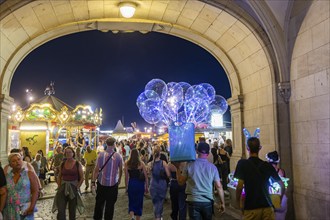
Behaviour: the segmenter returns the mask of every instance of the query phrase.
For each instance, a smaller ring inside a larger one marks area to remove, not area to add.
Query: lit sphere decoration
[[[145,87],[145,91],[138,96],[136,103],[139,109],[139,111],[144,120],[149,123],[160,127],[163,126],[178,125],[186,123],[192,123],[196,125],[206,122],[210,117],[210,113],[218,113],[223,114],[228,110],[228,105],[225,98],[219,95],[217,95],[213,86],[207,83],[203,83],[198,85],[191,85],[185,82],[170,82],[166,84],[162,79],[152,79]]]

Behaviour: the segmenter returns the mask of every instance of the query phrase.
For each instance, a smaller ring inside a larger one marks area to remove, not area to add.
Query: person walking
[[[104,212],[104,219],[109,220],[113,219],[114,210],[114,206],[117,200],[118,192],[118,185],[120,185],[121,180],[122,176],[123,164],[123,160],[120,154],[114,151],[116,141],[114,137],[109,137],[106,141],[107,148],[104,152],[100,152],[98,156],[96,165],[94,169],[92,181],[92,187],[94,188],[97,179],[96,201],[94,210],[94,214],[93,218],[97,220],[101,220]]]
[[[124,160],[125,162],[128,158],[129,157],[131,148],[130,147],[127,140],[124,140],[124,147],[126,155],[122,155],[124,156]]]
[[[48,163],[47,159],[44,155],[43,151],[42,150],[38,150],[38,154],[42,155],[41,156],[40,162],[41,160],[40,169],[39,178],[42,188],[43,189],[45,184],[46,177],[46,173],[47,173],[49,169],[48,167]],[[44,194],[44,189],[43,191],[42,189],[42,194]]]
[[[221,201],[219,209],[221,212],[225,212],[225,207],[224,194],[220,179],[218,170],[214,164],[210,163],[207,159],[210,149],[209,145],[204,142],[200,142],[197,146],[197,150],[198,158],[192,162],[188,162],[184,168],[181,168],[179,164],[176,164],[177,170],[177,179],[179,184],[182,185],[186,183],[186,190],[189,219],[195,219],[208,220],[212,219],[214,199],[213,198],[213,182],[216,187]]]
[[[39,191],[39,182],[37,177],[34,172],[23,168],[23,161],[22,156],[18,153],[11,153],[8,157],[9,164],[12,169],[6,173],[5,172],[6,177],[7,199],[6,205],[3,211],[4,219],[9,220],[20,219],[33,220],[34,216],[35,208],[38,197]]]
[[[170,178],[170,172],[168,168],[167,164],[164,160],[160,160],[161,150],[159,146],[155,146],[154,148],[153,155],[153,160],[151,163],[151,174],[150,189],[150,193],[152,200],[153,206],[154,216],[156,220],[160,220],[162,218],[163,212],[163,203],[165,199],[167,191],[167,182],[166,177]]]
[[[228,169],[228,173],[230,173],[231,172],[230,167],[230,157],[231,157],[233,153],[232,140],[230,139],[226,139],[225,144],[224,150],[227,152],[228,152],[229,157],[228,158],[227,165]]]
[[[266,154],[266,158],[269,163],[273,166],[280,177],[284,177],[285,179],[286,175],[285,170],[279,167],[278,163],[280,162],[280,159],[277,151],[273,151]],[[287,211],[287,198],[286,194],[284,194],[281,201],[281,207],[279,208],[275,208],[275,220],[285,220],[286,215]]]
[[[82,166],[79,161],[75,160],[75,151],[71,146],[65,147],[65,157],[66,159],[62,162],[60,166],[57,184],[58,184],[58,190],[55,196],[52,211],[54,212],[58,209],[57,219],[60,220],[66,219],[66,208],[68,203],[69,209],[69,219],[72,220],[76,219],[76,210],[77,208],[81,214],[83,212],[84,208],[82,201],[80,197],[80,187],[84,180],[83,175],[83,171]]]
[[[140,158],[139,153],[137,149],[132,149],[129,157],[125,164],[125,183],[126,189],[128,193],[129,202],[128,207],[128,211],[131,219],[134,220],[134,219],[139,220],[142,215],[144,193],[148,192],[148,180],[146,168],[144,162]]]
[[[60,166],[64,158],[64,155],[62,151],[62,146],[60,145],[58,145],[55,150],[55,153],[53,159],[51,163],[51,167],[54,171],[54,175],[56,183],[58,180],[58,178]]]
[[[76,138],[77,147],[80,147],[78,148],[83,149],[85,147],[86,143],[85,139],[83,135],[83,132],[79,132],[79,133]]]
[[[89,186],[89,184],[90,174],[91,176],[93,172],[95,167],[95,163],[97,158],[97,154],[96,151],[92,150],[90,146],[88,144],[87,149],[83,157],[86,162],[85,177],[85,191],[88,190]]]
[[[228,165],[229,155],[227,151],[225,151],[224,146],[224,144],[221,144],[218,153],[219,151],[218,157],[219,155],[219,162],[220,170],[219,168],[221,175],[221,180],[225,195],[229,195],[228,188],[227,189],[227,184],[229,172]]]
[[[275,218],[273,207],[270,196],[268,191],[269,185],[269,178],[272,177],[273,181],[278,182],[281,187],[282,197],[285,191],[284,185],[279,176],[272,165],[260,159],[258,155],[261,148],[260,142],[257,137],[250,137],[247,141],[247,147],[249,154],[249,158],[239,160],[234,174],[234,177],[238,179],[238,184],[236,188],[236,199],[237,203],[241,208],[243,212],[243,220],[274,220]],[[245,198],[241,204],[241,200],[243,187],[244,185]]]
[[[171,174],[170,185],[170,192],[171,206],[172,210],[171,215],[170,214],[172,220],[178,220],[176,219],[182,220],[186,220],[186,193],[185,195],[186,184],[182,185],[179,185],[177,179],[177,168],[172,164],[177,162],[170,162],[168,166]]]

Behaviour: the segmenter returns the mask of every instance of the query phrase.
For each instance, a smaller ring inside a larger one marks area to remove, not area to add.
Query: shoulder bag
[[[97,179],[97,181],[101,172],[109,161],[115,152],[113,152],[107,160],[99,170]]]

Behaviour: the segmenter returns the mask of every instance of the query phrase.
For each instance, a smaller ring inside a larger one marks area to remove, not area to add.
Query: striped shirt
[[[98,178],[98,182],[103,186],[113,186],[118,183],[119,177],[119,170],[122,165],[123,161],[121,156],[120,154],[115,152],[112,157],[108,162],[103,169],[99,174]],[[105,152],[100,152],[97,160],[97,164],[99,168],[103,168],[102,167],[106,162],[109,157],[113,152],[113,148],[108,148]]]

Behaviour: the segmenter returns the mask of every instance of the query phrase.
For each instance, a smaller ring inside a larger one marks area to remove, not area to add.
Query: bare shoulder
[[[27,170],[33,172],[35,172],[33,167],[30,163],[26,163]]]

